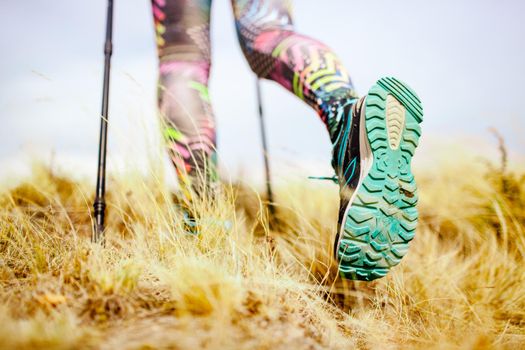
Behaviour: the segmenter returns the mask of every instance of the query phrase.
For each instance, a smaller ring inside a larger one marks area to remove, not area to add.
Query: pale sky
[[[360,94],[365,94],[374,81],[383,75],[393,75],[409,83],[421,97],[425,110],[423,148],[461,138],[467,147],[477,147],[478,143],[495,143],[487,129],[496,126],[505,137],[513,152],[523,154],[525,123],[524,103],[525,53],[525,1],[515,0],[411,1],[296,0],[294,15],[297,31],[316,38],[331,46],[346,65]],[[27,172],[29,160],[38,158],[70,172],[90,178],[95,177],[103,62],[105,1],[39,1],[2,2],[0,14],[0,123],[0,176]],[[155,104],[157,63],[149,0],[115,0],[114,50],[110,104],[109,170],[124,170],[144,166],[152,145],[158,145]],[[229,0],[214,0],[212,16],[213,65],[210,93],[219,129],[219,152],[224,168],[234,175],[241,169],[259,174],[262,164],[253,77],[237,44]],[[317,170],[317,175],[329,175],[330,144],[323,126],[314,112],[291,94],[272,82],[263,82],[263,92],[272,161],[277,177],[289,175],[291,169]],[[422,152],[420,158],[431,162],[432,154]]]

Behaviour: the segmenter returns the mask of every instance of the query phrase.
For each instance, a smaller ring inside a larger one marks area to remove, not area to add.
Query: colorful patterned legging
[[[216,158],[215,153],[216,139],[215,124],[207,89],[210,66],[210,44],[209,29],[211,0],[151,0],[157,36],[158,53],[160,62],[159,93],[159,109],[165,123],[164,132],[172,160],[179,176],[184,184],[192,183],[195,188],[195,178],[204,179],[203,183],[210,183],[216,178],[215,171]],[[291,15],[290,2],[285,0],[232,0],[239,42],[251,68],[259,77],[274,80],[313,107],[324,123],[333,140],[340,116],[350,108],[356,97],[349,75],[335,54],[323,44],[311,38],[298,34],[294,30]]]

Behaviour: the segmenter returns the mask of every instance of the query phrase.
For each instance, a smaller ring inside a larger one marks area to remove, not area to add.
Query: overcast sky
[[[524,103],[525,53],[525,0],[411,1],[296,0],[294,15],[296,28],[299,32],[315,37],[332,47],[345,63],[360,94],[364,94],[377,78],[386,75],[394,75],[409,83],[419,94],[424,103],[425,113],[423,148],[462,137],[467,147],[493,142],[487,128],[495,126],[502,132],[514,152],[523,154],[525,123]],[[102,49],[104,36],[105,1],[33,0],[2,2],[0,14],[0,138],[0,176],[27,171],[30,158],[39,158],[82,176],[95,176],[103,63]],[[156,69],[157,65],[149,0],[115,0],[114,50],[110,110],[110,169],[124,169],[142,166],[158,144],[155,104]],[[237,44],[229,0],[214,0],[212,16],[213,65],[210,93],[219,127],[219,154],[226,170],[235,175],[241,170],[258,173],[262,165],[253,77]],[[310,171],[315,168],[324,176],[329,170],[330,146],[324,128],[313,111],[274,83],[264,82],[263,93],[272,159],[278,178],[296,167]],[[424,151],[421,158],[432,159]]]

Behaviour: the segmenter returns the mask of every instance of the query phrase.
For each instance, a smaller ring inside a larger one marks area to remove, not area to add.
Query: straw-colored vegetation
[[[458,162],[440,167],[441,171],[424,170],[417,172],[420,191],[420,224],[409,254],[386,278],[371,283],[344,281],[338,278],[331,254],[337,206],[336,187],[314,183],[290,184],[278,189],[278,219],[269,230],[256,192],[248,188],[225,188],[223,197],[199,208],[202,216],[216,219],[203,221],[201,235],[193,236],[182,233],[179,217],[162,182],[133,175],[110,180],[107,239],[106,247],[90,244],[92,188],[57,175],[44,168],[36,168],[32,178],[14,188],[4,190],[0,198],[0,349],[28,348],[71,349],[84,348],[119,349],[325,349],[454,348],[477,349],[493,348],[516,349],[525,347],[525,187],[523,175],[509,172],[505,163],[494,165],[478,161]],[[235,226],[229,232],[217,219],[231,219]]]

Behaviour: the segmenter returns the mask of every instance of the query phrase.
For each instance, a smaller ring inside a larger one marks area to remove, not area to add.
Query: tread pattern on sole
[[[405,109],[399,101],[391,95],[387,95],[386,104],[386,122],[388,134],[389,144],[390,148],[394,150],[398,148],[400,143],[405,120]]]
[[[372,167],[358,188],[352,203],[343,222],[343,230],[338,249],[339,269],[343,276],[350,279],[371,280],[385,276],[392,267],[396,266],[408,251],[409,243],[414,237],[418,216],[416,205],[418,198],[416,183],[411,172],[411,161],[421,135],[420,123],[423,119],[423,110],[419,99],[415,92],[398,80],[390,77],[380,79],[370,90],[365,102],[365,127],[373,158]]]

